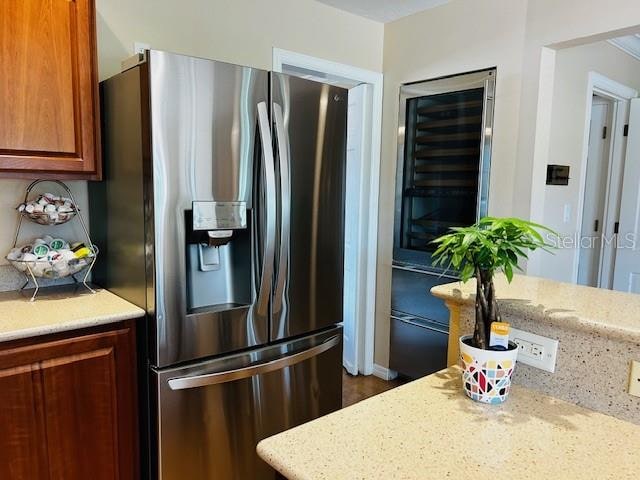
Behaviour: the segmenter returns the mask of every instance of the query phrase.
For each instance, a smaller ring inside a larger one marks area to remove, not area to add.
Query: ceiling
[[[613,39],[608,40],[611,44],[617,47],[639,60],[640,60],[640,34],[635,34],[622,37],[618,37]]]
[[[449,2],[449,0],[317,0],[317,1],[360,16],[380,22],[385,23],[393,21],[406,16],[444,4]]]

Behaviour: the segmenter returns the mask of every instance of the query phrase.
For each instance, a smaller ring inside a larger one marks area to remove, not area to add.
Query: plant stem
[[[478,284],[476,296],[475,309],[475,314],[476,318],[474,331],[473,342],[473,346],[480,349],[486,349],[486,336],[485,325],[483,320],[481,320],[482,316],[482,309],[481,304],[479,298],[481,294],[480,292],[481,286]]]
[[[502,321],[497,302],[497,299],[495,293],[495,288],[492,276],[489,282],[490,295],[490,310],[492,311],[491,320],[493,322],[495,321],[500,322]]]
[[[483,279],[482,271],[478,268],[476,268],[475,273],[477,283],[476,300],[476,317],[474,333],[474,343],[476,348],[487,349],[489,344],[488,339],[488,335],[490,324],[488,325],[487,319],[489,314],[489,305],[487,301],[485,286]]]
[[[491,324],[494,320],[495,310],[494,293],[492,277],[492,273],[487,270],[479,270],[483,285],[483,290],[486,300],[487,307],[486,308],[484,317],[486,342],[487,348],[490,346],[490,338]]]

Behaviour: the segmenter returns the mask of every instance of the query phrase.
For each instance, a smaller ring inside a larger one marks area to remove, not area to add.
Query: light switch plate
[[[558,345],[559,341],[513,328],[511,328],[510,339],[519,346],[517,361],[549,372],[554,374],[556,361]]]
[[[628,394],[640,397],[640,361],[632,361],[631,364],[629,384],[628,389]]]

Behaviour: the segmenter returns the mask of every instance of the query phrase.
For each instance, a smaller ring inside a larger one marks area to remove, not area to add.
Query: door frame
[[[592,239],[594,234],[602,234],[608,223],[607,197],[612,169],[614,132],[613,128],[616,115],[616,103],[611,98],[599,95],[593,95],[592,102],[588,156],[586,165],[583,208],[582,216],[583,222],[578,226],[580,242],[576,246],[580,251],[578,265],[578,279],[577,284],[586,285],[583,283],[579,283],[581,267],[583,262],[588,263],[582,254],[587,250],[591,256],[597,252],[597,260],[591,259],[597,267],[596,285],[589,285],[600,288],[602,276],[602,265],[604,260],[605,246],[602,240],[598,245],[598,249],[593,245],[584,246],[582,241],[588,233],[593,230],[592,222],[584,223],[584,210],[589,204],[598,203],[597,208],[602,207],[602,216],[596,217],[600,224],[596,232],[590,234]],[[597,202],[590,195],[592,191],[587,189],[586,181],[598,166],[605,166],[605,172],[595,177],[598,185],[595,191],[602,192],[601,201]],[[606,106],[606,115],[602,117],[602,124],[594,125],[594,112],[597,106]],[[600,151],[601,155],[593,156],[597,148],[592,151],[595,146],[594,141],[603,142],[604,149]],[[603,128],[607,129],[607,134],[603,137]]]
[[[369,191],[367,196],[360,196],[360,203],[368,206],[368,215],[358,219],[358,237],[367,239],[365,243],[356,249],[358,257],[356,273],[356,304],[364,306],[356,317],[357,326],[360,333],[358,341],[363,343],[358,367],[358,371],[365,375],[371,375],[374,371],[374,345],[377,261],[378,213],[381,151],[383,79],[383,73],[368,70],[278,48],[273,48],[273,71],[282,73],[285,66],[296,67],[357,82],[371,84],[372,99],[369,124],[371,128],[369,135],[371,142],[368,178]]]
[[[579,189],[579,200],[577,208],[577,224],[581,230],[583,219],[589,146],[589,134],[590,130],[593,96],[597,95],[612,100],[614,110],[613,115],[613,124],[611,130],[612,135],[609,156],[609,163],[605,202],[605,213],[609,208],[609,200],[611,189],[612,168],[617,159],[624,164],[625,149],[624,144],[623,129],[619,126],[626,124],[625,113],[629,109],[621,108],[620,102],[627,102],[638,96],[638,91],[594,71],[589,71],[586,95],[586,108],[581,165]],[[580,256],[580,248],[576,248],[574,256],[572,280],[577,285]],[[603,275],[603,269],[599,268],[599,284]],[[603,235],[608,226],[603,222]],[[604,261],[602,252],[600,258],[600,265]],[[617,186],[620,190],[622,185]]]

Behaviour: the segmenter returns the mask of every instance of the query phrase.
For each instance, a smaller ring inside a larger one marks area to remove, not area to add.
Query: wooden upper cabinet
[[[95,0],[0,0],[0,176],[30,178],[101,179],[99,117],[99,101],[96,56]]]

